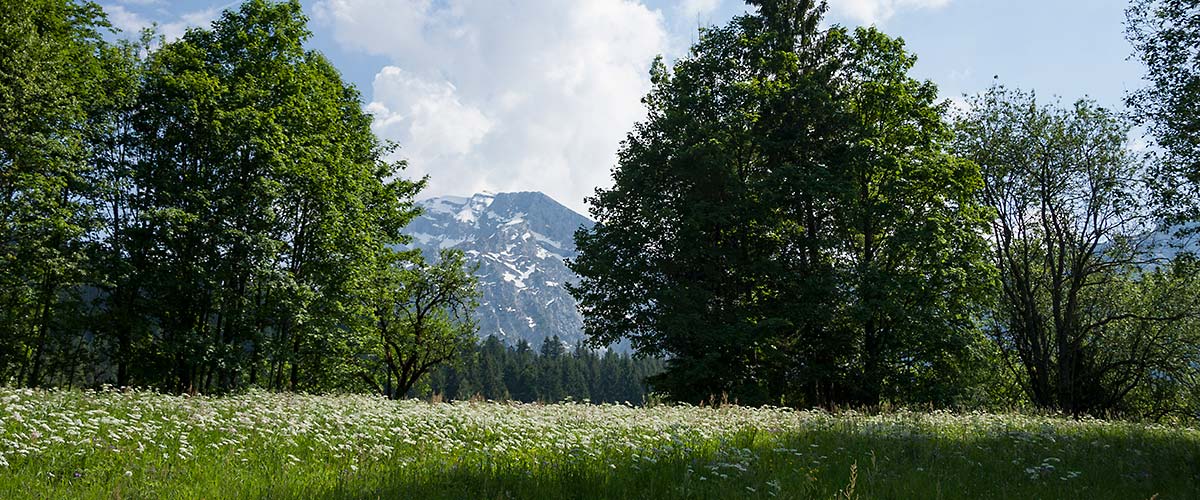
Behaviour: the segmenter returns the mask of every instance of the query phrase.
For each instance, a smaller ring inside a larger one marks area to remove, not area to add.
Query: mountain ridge
[[[494,193],[485,191],[468,196],[438,196],[417,201],[423,212],[404,231],[413,238],[410,248],[419,248],[427,257],[434,258],[441,249],[451,248],[463,251],[469,260],[479,264],[478,275],[482,294],[476,314],[481,338],[494,334],[507,344],[514,345],[523,340],[536,347],[545,339],[557,335],[564,343],[573,344],[583,340],[582,319],[575,302],[563,285],[576,282],[577,278],[564,261],[575,256],[574,233],[579,227],[590,228],[594,222],[543,193],[535,191]]]

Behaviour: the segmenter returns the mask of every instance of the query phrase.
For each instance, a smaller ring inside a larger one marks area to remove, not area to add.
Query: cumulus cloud
[[[435,20],[431,0],[320,0],[312,7],[317,21],[332,25],[337,41],[347,47],[381,55],[401,55],[401,59],[422,53],[426,48],[424,39],[426,24]]]
[[[374,100],[367,108],[375,117],[375,129],[383,135],[390,137],[408,137],[410,153],[433,162],[442,161],[469,154],[492,129],[493,123],[478,108],[462,103],[455,86],[447,82],[428,81],[394,66],[387,66],[378,73],[374,82]]]
[[[516,3],[487,0],[322,0],[313,7],[314,19],[330,26],[339,45],[387,57],[391,63],[376,74],[369,111],[375,115],[375,132],[401,145],[400,156],[410,160],[409,176],[431,175],[427,195],[466,194],[485,189],[496,191],[539,190],[580,211],[584,206],[582,199],[600,185],[607,185],[620,141],[645,111],[639,99],[649,90],[648,67],[655,56],[668,50],[669,37],[661,14],[636,0],[524,0]],[[688,1],[699,9],[716,7],[717,0]]]
[[[116,28],[128,33],[136,33],[142,29],[151,25],[152,21],[137,13],[128,9],[123,5],[106,5],[104,8],[109,20]]]
[[[111,23],[126,34],[136,37],[143,29],[152,27],[157,23],[158,32],[169,41],[180,38],[189,27],[206,26],[210,25],[229,4],[175,15],[167,15],[161,10],[157,12],[164,15],[151,16],[129,8],[125,5],[148,6],[158,4],[159,0],[121,0],[121,4],[104,5],[103,7]]]
[[[906,9],[933,9],[945,7],[952,0],[831,0],[829,3],[831,11],[834,15],[867,24],[877,24],[885,22],[895,14],[897,10]]]

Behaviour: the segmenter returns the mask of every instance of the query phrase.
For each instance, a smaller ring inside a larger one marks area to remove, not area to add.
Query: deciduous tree
[[[97,4],[63,0],[0,1],[0,115],[0,379],[33,385],[44,383],[46,363],[62,314],[80,303],[79,285],[87,279],[87,236],[97,223],[85,200],[89,194],[86,137],[90,111],[86,103],[102,98],[104,69],[99,61],[105,45],[99,33],[109,25]]]
[[[1079,414],[1129,409],[1125,397],[1157,377],[1186,368],[1188,361],[1180,365],[1181,354],[1192,351],[1185,326],[1197,311],[1192,278],[1157,255],[1156,226],[1145,197],[1145,165],[1128,148],[1129,125],[1116,114],[1084,99],[1068,107],[1041,104],[1030,94],[995,87],[972,101],[970,110],[958,122],[957,152],[980,165],[984,178],[983,201],[996,210],[992,225],[993,260],[999,270],[1001,286],[997,308],[991,314],[993,336],[1019,366],[1028,398],[1037,405]]]
[[[470,351],[477,343],[477,326],[471,315],[478,305],[477,277],[460,250],[443,250],[435,263],[427,263],[420,255],[410,256],[386,250],[382,256],[370,303],[373,310],[372,319],[377,337],[375,352],[365,353],[361,377],[379,392],[393,399],[405,397],[421,378],[440,365],[454,360]]]
[[[581,303],[587,333],[600,345],[628,338],[642,353],[667,356],[669,369],[653,383],[679,399],[694,401],[723,396],[745,403],[804,404],[877,403],[884,399],[947,399],[934,387],[947,387],[967,363],[971,345],[980,339],[974,317],[991,277],[982,236],[986,212],[973,197],[980,184],[977,168],[946,153],[950,135],[934,85],[907,76],[915,60],[899,42],[873,29],[820,28],[824,6],[810,1],[763,1],[757,13],[740,17],[725,27],[705,29],[690,55],[669,69],[659,61],[652,71],[653,90],[645,99],[649,118],[636,126],[622,146],[612,188],[599,190],[590,200],[596,228],[576,234],[580,255],[570,266],[583,277],[572,290]]]
[[[1141,123],[1146,125],[1162,150],[1156,165],[1154,193],[1161,201],[1161,213],[1173,223],[1184,223],[1183,228],[1194,228],[1194,222],[1200,220],[1200,150],[1200,36],[1200,3],[1195,0],[1133,0],[1127,10],[1126,32],[1135,49],[1135,56],[1145,64],[1147,86],[1130,94],[1126,100]]]

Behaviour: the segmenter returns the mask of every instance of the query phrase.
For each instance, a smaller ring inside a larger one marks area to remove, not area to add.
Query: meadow
[[[0,498],[809,498],[1065,498],[1178,499],[1200,497],[1200,432],[1192,428],[1037,416],[934,412],[843,413],[729,406],[717,408],[661,405],[637,409],[628,405],[393,402],[363,395],[319,396],[257,392],[225,397],[172,396],[140,391],[92,391],[0,389]]]

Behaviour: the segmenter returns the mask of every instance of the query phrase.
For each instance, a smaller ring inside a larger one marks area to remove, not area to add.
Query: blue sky
[[[643,113],[639,99],[649,87],[647,69],[655,54],[675,58],[685,53],[700,25],[722,23],[746,9],[738,0],[303,0],[314,35],[311,46],[323,52],[363,94],[365,108],[376,116],[375,133],[402,145],[399,155],[410,160],[409,175],[431,175],[427,196],[492,191],[541,190],[576,210],[584,211],[583,197],[608,181],[619,142]],[[848,26],[873,24],[890,35],[902,37],[920,59],[913,76],[937,82],[945,99],[984,91],[993,81],[1070,101],[1088,95],[1108,107],[1119,107],[1126,92],[1140,86],[1141,66],[1128,58],[1131,50],[1123,35],[1125,0],[831,0],[828,21]],[[115,25],[130,32],[156,21],[167,37],[178,37],[187,26],[205,25],[238,2],[202,0],[100,0]]]

